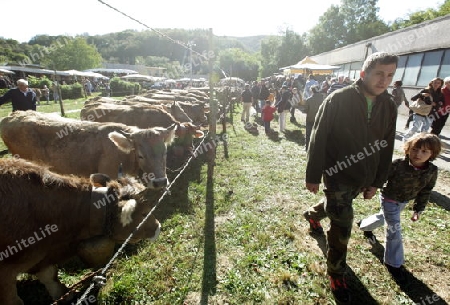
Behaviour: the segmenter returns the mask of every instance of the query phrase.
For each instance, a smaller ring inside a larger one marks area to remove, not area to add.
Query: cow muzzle
[[[167,186],[168,184],[168,179],[166,178],[155,178],[150,181],[150,187],[154,189],[159,189]]]
[[[161,226],[158,222],[158,227],[157,227],[153,236],[148,239],[153,242],[154,241],[159,237],[161,230]]]

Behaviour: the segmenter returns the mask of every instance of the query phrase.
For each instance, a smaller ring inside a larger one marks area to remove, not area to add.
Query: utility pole
[[[192,51],[192,47],[197,45],[192,41],[191,40],[188,44],[189,49],[190,53],[190,88],[192,88],[193,71],[193,64]]]
[[[57,76],[54,62],[52,62],[54,73],[54,82],[56,91],[58,95],[58,99],[60,107],[61,115],[63,117],[65,117],[65,113],[63,103],[62,104],[61,92],[58,81],[57,80]]]

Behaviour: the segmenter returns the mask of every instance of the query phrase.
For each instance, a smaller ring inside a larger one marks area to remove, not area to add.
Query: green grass
[[[164,219],[162,234],[155,244],[142,243],[134,256],[121,259],[109,275],[108,285],[101,292],[102,303],[131,304],[174,304],[333,304],[333,298],[328,288],[325,259],[317,241],[306,233],[308,227],[301,215],[302,211],[321,198],[306,191],[304,187],[305,157],[303,142],[304,125],[296,126],[288,123],[288,136],[280,140],[270,140],[262,131],[257,137],[245,131],[240,123],[228,128],[229,141],[226,159],[223,146],[218,147],[212,183],[208,183],[207,164],[199,158],[188,170],[192,173],[198,171],[195,179],[185,178],[187,194],[183,195],[188,202],[180,202],[174,194],[163,204],[175,210]],[[449,213],[433,203],[417,224],[408,221],[412,211],[404,211],[402,215],[406,250],[406,267],[417,277],[412,290],[402,291],[390,277],[380,262],[380,249],[372,249],[359,232],[355,232],[350,242],[348,262],[351,272],[351,286],[355,292],[355,304],[412,304],[435,294],[448,302],[450,298],[447,285],[449,279],[450,249],[448,242]],[[376,199],[367,201],[360,198],[355,201],[356,220],[379,210],[379,204]],[[381,228],[376,234],[381,241],[383,234]]]
[[[195,158],[174,186],[171,195],[164,199],[154,214],[162,222],[162,233],[155,243],[144,242],[126,248],[126,254],[121,256],[109,270],[107,284],[100,292],[100,304],[151,304],[158,305],[193,304],[335,304],[328,286],[323,240],[316,240],[307,234],[308,225],[301,216],[304,210],[318,201],[323,193],[316,195],[307,192],[304,186],[306,159],[304,148],[304,122],[297,125],[288,123],[286,136],[281,139],[269,139],[259,125],[259,136],[247,132],[239,121],[239,113],[235,113],[236,124],[227,126],[228,146],[218,145],[214,168],[208,168],[206,153]],[[412,213],[409,206],[402,214],[406,262],[405,266],[416,277],[410,290],[403,290],[392,280],[380,261],[382,250],[378,247],[373,248],[355,228],[349,245],[348,260],[351,287],[354,291],[355,304],[419,304],[427,298],[440,297],[434,304],[445,304],[450,301],[449,287],[450,249],[448,234],[450,215],[437,203],[431,203],[418,223],[408,221]],[[364,200],[360,197],[354,201],[355,220],[376,212],[379,208],[378,199]],[[378,229],[375,233],[383,246],[383,230]],[[63,281],[72,280],[71,275],[63,272]],[[214,173],[208,177],[208,170]],[[275,121],[272,127],[278,128]]]

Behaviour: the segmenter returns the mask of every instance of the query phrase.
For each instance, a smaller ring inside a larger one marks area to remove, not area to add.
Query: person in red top
[[[432,128],[431,133],[432,133],[439,136],[446,122],[449,115],[450,109],[450,77],[446,77],[443,82],[444,82],[444,86],[441,89],[441,90],[443,97],[443,103],[437,106],[439,107],[435,117],[432,123]]]
[[[269,134],[271,130],[270,127],[270,123],[273,119],[274,117],[274,115],[273,115],[276,110],[275,106],[272,106],[270,101],[266,99],[264,107],[262,109],[262,118],[264,125],[266,134]]]

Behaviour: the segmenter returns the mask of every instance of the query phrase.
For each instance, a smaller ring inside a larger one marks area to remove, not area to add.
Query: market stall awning
[[[34,67],[24,66],[19,66],[10,65],[6,66],[0,66],[1,69],[4,69],[9,71],[24,72],[40,74],[50,74],[54,73],[54,71],[46,69]]]
[[[147,81],[154,81],[154,78],[152,76],[139,74],[130,74],[128,75],[123,76],[120,78],[127,80]]]
[[[9,70],[0,68],[0,73],[7,74],[16,74],[14,72]]]
[[[320,64],[316,62],[308,56],[307,56],[302,60],[300,61],[296,64],[280,68],[280,70],[283,70],[284,74],[309,73],[318,74],[330,74],[334,72],[332,71],[339,69],[340,67],[341,66],[336,66],[330,65]]]

